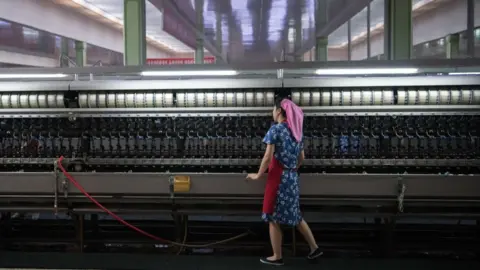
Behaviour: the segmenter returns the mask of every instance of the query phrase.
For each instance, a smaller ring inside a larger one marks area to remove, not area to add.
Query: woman
[[[280,225],[296,226],[308,243],[311,251],[307,258],[314,259],[322,255],[322,253],[319,249],[308,225],[302,218],[299,207],[299,178],[297,170],[305,158],[303,147],[303,113],[301,109],[291,101],[286,99],[276,101],[273,111],[273,118],[276,123],[268,131],[263,141],[267,146],[260,168],[257,174],[249,174],[246,179],[255,180],[259,180],[268,168],[268,172],[267,181],[265,189],[262,219],[269,224],[269,231],[273,252],[273,256],[260,259],[262,263],[274,265],[283,265],[282,252],[282,233]]]

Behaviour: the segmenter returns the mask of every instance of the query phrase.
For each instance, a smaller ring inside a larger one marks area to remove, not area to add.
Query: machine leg
[[[184,215],[176,213],[173,214],[174,219],[175,227],[176,242],[182,243],[185,242],[188,233],[187,232],[186,228],[188,220],[188,215]],[[175,253],[179,254],[185,251],[185,247],[177,247],[179,248],[175,248]]]
[[[99,218],[97,214],[92,214],[91,213],[89,222],[87,223],[88,225],[88,232],[89,230],[93,239],[98,239],[99,231]],[[101,249],[101,244],[92,244],[94,245],[89,245],[89,251],[92,247],[95,251],[97,251]]]
[[[476,242],[479,243],[480,243],[480,219],[477,219],[476,222],[477,231],[476,236]],[[476,256],[479,261],[480,259],[480,245],[476,245]]]
[[[75,231],[75,250],[78,252],[83,252],[84,244],[84,215],[82,214],[74,214],[73,216]]]
[[[395,221],[391,218],[380,219],[379,217],[374,219],[377,235],[377,244],[374,251],[375,255],[379,257],[391,257],[394,252],[394,244],[393,233],[395,226]]]
[[[383,248],[382,245],[382,221],[380,218],[376,218],[374,219],[375,229],[375,244],[373,248],[373,252],[376,256],[380,256]]]
[[[296,256],[296,229],[295,227],[292,227],[292,256]]]
[[[3,249],[8,246],[8,235],[11,229],[10,222],[11,217],[11,213],[9,212],[5,212],[0,214],[0,249]]]
[[[384,245],[383,253],[383,257],[392,257],[394,254],[394,236],[395,220],[392,218],[385,218],[384,221],[383,245]]]

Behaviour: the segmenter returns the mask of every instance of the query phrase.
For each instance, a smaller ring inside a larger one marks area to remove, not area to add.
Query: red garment
[[[263,213],[268,214],[273,214],[276,205],[277,193],[281,180],[284,168],[284,166],[273,156],[268,169],[268,174],[265,189],[264,196],[263,209]]]

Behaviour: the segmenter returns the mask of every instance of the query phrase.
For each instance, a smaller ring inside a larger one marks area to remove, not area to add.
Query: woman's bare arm
[[[267,170],[270,163],[273,157],[274,152],[275,148],[275,145],[271,144],[268,144],[266,148],[266,150],[259,169],[257,175],[259,179],[265,172]]]

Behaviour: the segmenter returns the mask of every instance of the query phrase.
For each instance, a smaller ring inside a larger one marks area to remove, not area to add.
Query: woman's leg
[[[282,259],[282,232],[280,227],[277,223],[271,222],[269,222],[269,231],[271,243],[273,251],[273,256],[266,258],[271,261],[275,261],[281,259]]]
[[[309,226],[303,218],[302,220],[297,226],[297,228],[303,236],[309,245],[312,253],[318,249],[318,246],[314,237]]]

